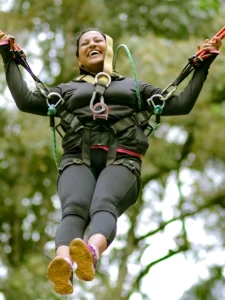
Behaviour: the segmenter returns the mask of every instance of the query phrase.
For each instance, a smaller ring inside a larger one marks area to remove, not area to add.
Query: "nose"
[[[91,40],[89,44],[89,47],[94,47],[96,44],[94,40]]]

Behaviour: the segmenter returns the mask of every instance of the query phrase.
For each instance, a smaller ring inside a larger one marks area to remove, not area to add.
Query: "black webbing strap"
[[[96,93],[99,97],[103,96],[106,89],[106,85],[100,82],[97,82],[95,86],[95,89]]]
[[[83,128],[82,137],[82,162],[88,166],[90,166],[90,140],[91,128],[85,127]]]
[[[107,166],[111,164],[115,161],[117,152],[117,148],[118,142],[117,144],[117,139],[116,135],[112,134],[114,133],[109,132],[109,145],[107,157],[107,162],[106,164]]]
[[[122,132],[133,126],[139,126],[143,128],[147,126],[149,119],[152,113],[151,113],[146,110],[132,114],[132,116],[126,117],[118,121],[109,127],[108,126],[109,136],[107,161],[107,165],[111,164],[115,161],[117,152],[117,136]],[[86,124],[86,123],[82,124],[78,117],[74,114],[68,111],[65,107],[65,103],[60,103],[57,107],[57,111],[64,125],[64,122],[69,128],[76,132],[82,129],[82,160],[84,164],[90,166],[90,147],[91,149],[90,140],[91,130],[96,127],[95,123]]]
[[[171,85],[176,87],[191,73],[195,68],[195,67],[192,62],[193,58],[190,58],[189,61],[177,77]]]
[[[82,123],[80,121],[77,116],[76,116],[72,113],[71,113],[66,110],[63,111],[63,112],[59,114],[61,119],[62,119],[62,121],[66,124],[73,130],[76,132],[83,128],[84,127]]]
[[[135,126],[143,127],[147,126],[149,119],[151,115],[152,114],[147,111],[143,111],[135,113],[132,116],[124,118],[125,119],[120,120],[111,126],[110,126],[109,147],[107,159],[107,165],[111,164],[115,161],[117,152],[117,135],[122,132],[126,130],[130,127]]]
[[[152,114],[147,111],[139,111],[141,112],[134,113],[132,116],[124,118],[120,120],[111,126],[110,127],[110,128],[113,132],[116,135],[127,129],[132,126],[136,125],[137,126],[143,127],[147,125],[148,121]]]

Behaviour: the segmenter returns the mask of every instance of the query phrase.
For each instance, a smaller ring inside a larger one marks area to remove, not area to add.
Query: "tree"
[[[211,68],[208,81],[195,108],[189,116],[165,118],[162,125],[151,139],[149,151],[143,162],[142,191],[136,204],[124,217],[127,225],[126,232],[119,232],[114,248],[108,250],[111,254],[102,258],[96,280],[90,284],[83,283],[76,281],[76,296],[80,299],[94,298],[100,300],[108,297],[118,299],[128,299],[136,292],[144,299],[150,298],[142,288],[142,281],[157,264],[179,253],[186,253],[199,260],[202,248],[209,252],[224,246],[224,166],[223,127],[224,113],[223,109],[224,97],[224,49]],[[154,85],[164,87],[169,83],[168,79],[175,78],[186,63],[189,56],[195,53],[199,40],[199,34],[204,38],[212,35],[223,26],[224,15],[223,11],[214,18],[220,7],[218,1],[191,1],[187,3],[175,1],[162,2],[132,1],[131,3],[87,0],[80,2],[75,6],[73,1],[38,1],[14,1],[9,11],[1,12],[0,28],[16,36],[18,44],[23,45],[29,61],[36,69],[36,63],[43,62],[42,66],[41,79],[49,85],[64,82],[76,76],[76,70],[70,66],[76,65],[75,50],[75,34],[83,28],[93,26],[102,28],[116,38],[115,44],[123,40],[131,49],[139,77]],[[1,188],[0,201],[0,239],[3,246],[1,260],[8,273],[5,279],[0,278],[1,289],[8,300],[20,299],[61,299],[52,293],[51,284],[46,281],[45,272],[48,262],[42,253],[46,252],[50,257],[54,247],[51,243],[60,214],[55,186],[57,175],[55,170],[47,119],[15,112],[15,110],[0,109],[1,126],[0,131],[0,184]],[[153,237],[164,235],[167,229],[175,223],[179,229],[173,236],[173,246],[167,244],[157,258],[152,260],[150,256],[144,265],[141,257],[151,249]],[[206,234],[216,233],[217,239],[210,245],[193,242],[189,222],[197,220],[204,220]],[[176,184],[170,218],[165,218],[163,206],[171,181]],[[128,60],[120,53],[117,66],[121,72],[132,76],[132,70]],[[223,275],[217,271],[217,276],[211,275],[218,282],[223,282]],[[4,76],[0,76],[2,91],[5,87]],[[130,274],[130,265],[136,266],[136,272]],[[213,222],[207,222],[213,215]],[[177,18],[183,11],[182,18]],[[34,48],[40,51],[35,53]]]

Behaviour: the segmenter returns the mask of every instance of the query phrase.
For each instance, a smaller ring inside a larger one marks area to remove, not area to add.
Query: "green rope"
[[[137,76],[135,67],[131,53],[127,46],[124,44],[122,44],[118,46],[115,53],[114,60],[114,70],[116,66],[116,59],[117,53],[120,47],[124,48],[127,54],[131,64],[134,77],[135,81],[136,95],[138,99],[138,105],[139,109],[141,109],[142,103],[139,89],[138,84]]]
[[[54,125],[54,121],[52,121],[54,120],[50,121],[50,130],[52,131],[53,143],[53,153],[54,157],[57,170],[58,170],[59,165],[58,161],[57,150],[56,131]],[[47,115],[51,116],[49,117],[53,119],[56,114],[56,109],[54,105],[55,104],[51,104],[48,109]]]
[[[52,130],[53,142],[53,151],[56,167],[58,171],[59,166],[57,152],[57,148],[56,135],[56,131],[54,127],[49,128]]]

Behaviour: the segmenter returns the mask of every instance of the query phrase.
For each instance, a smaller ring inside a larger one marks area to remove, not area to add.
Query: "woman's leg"
[[[61,254],[61,248],[64,255],[66,248],[68,252],[68,247],[71,241],[75,238],[83,238],[84,232],[89,222],[89,211],[93,194],[95,187],[96,181],[92,173],[88,167],[84,165],[79,165],[73,164],[64,170],[60,176],[58,182],[58,194],[61,202],[62,216],[62,220],[58,226],[55,239],[56,243],[57,255]]]
[[[61,202],[62,214],[62,219],[57,229],[56,236],[56,253],[57,257],[51,262],[48,268],[48,277],[54,284],[54,288],[57,293],[64,294],[69,294],[72,290],[72,285],[69,279],[71,275],[71,270],[73,262],[69,252],[69,243],[75,238],[83,238],[84,232],[89,222],[89,211],[92,198],[96,182],[96,181],[92,173],[88,167],[84,165],[77,165],[73,164],[64,170],[59,179],[58,184],[58,194]]]
[[[90,244],[95,248],[99,257],[113,240],[115,238],[116,232],[117,217],[123,213],[126,209],[135,203],[139,192],[139,180],[137,176],[126,167],[122,165],[110,165],[102,171],[97,181],[95,191],[94,193],[90,210],[91,219],[90,226],[90,232],[88,242]]]
[[[82,239],[74,239],[70,245],[70,255],[77,264],[76,275],[82,280],[89,281],[94,278],[98,260],[107,247],[114,239],[116,232],[116,226],[118,210],[120,206],[119,213],[120,213],[130,206],[135,203],[138,193],[138,185],[139,187],[137,176],[126,167],[121,165],[110,165],[102,171],[97,181],[96,186],[91,205],[90,212],[91,219],[89,239],[87,245]]]

